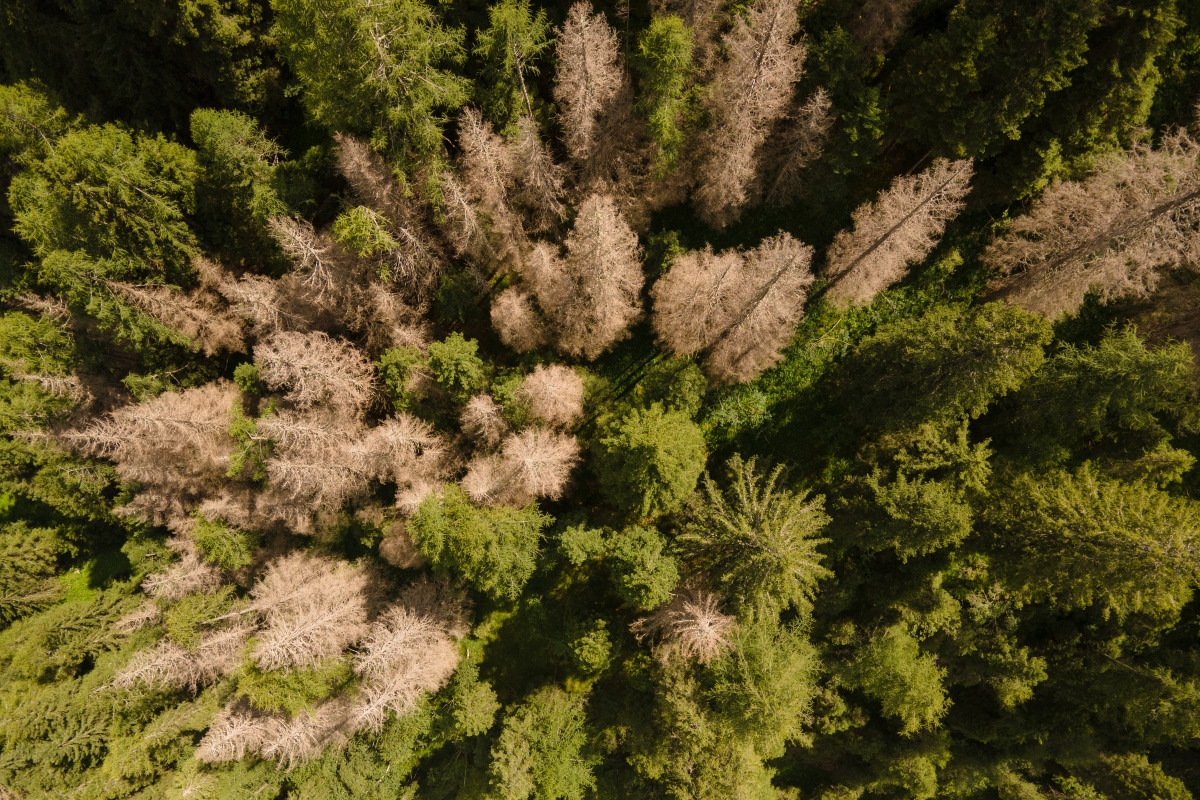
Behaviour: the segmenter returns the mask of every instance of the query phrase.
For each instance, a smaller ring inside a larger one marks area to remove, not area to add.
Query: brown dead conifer
[[[647,639],[660,643],[659,657],[665,661],[677,653],[685,659],[694,658],[702,664],[720,656],[729,647],[729,635],[736,624],[735,618],[719,611],[720,596],[704,590],[685,589],[676,593],[671,602],[661,607],[652,616],[640,619],[630,627],[640,641]]]
[[[576,161],[585,161],[593,151],[599,119],[616,96],[625,81],[616,32],[606,22],[602,14],[593,14],[588,2],[577,2],[570,9],[556,40],[557,69],[554,92],[567,150]]]
[[[568,354],[594,358],[625,336],[640,312],[639,294],[644,280],[637,238],[621,216],[611,198],[592,194],[580,208],[573,228],[566,240],[567,257],[559,259],[544,247],[535,249],[527,264],[525,277],[554,328],[557,348]]]
[[[563,365],[539,365],[526,377],[516,393],[518,399],[528,404],[531,414],[549,425],[559,427],[569,426],[583,415],[583,382],[575,371]]]
[[[111,281],[107,284],[111,290],[136,308],[153,317],[167,327],[185,336],[199,350],[210,356],[222,351],[245,352],[245,343],[241,323],[225,306],[219,294],[202,287],[186,293],[161,284],[134,284]]]
[[[262,380],[273,390],[288,388],[285,398],[303,410],[319,404],[338,409],[350,414],[357,414],[369,404],[373,387],[373,368],[360,351],[321,332],[306,333],[283,331],[272,335],[253,349]]]
[[[489,394],[481,394],[473,397],[467,402],[460,416],[460,422],[463,432],[479,446],[490,449],[498,445],[509,428],[501,408]]]
[[[827,93],[823,88],[818,88],[808,100],[787,123],[777,143],[772,146],[773,154],[763,162],[770,167],[770,171],[763,181],[766,186],[766,202],[773,205],[783,206],[797,199],[803,188],[801,177],[804,169],[819,157],[834,120],[831,110],[831,102]]]
[[[1029,213],[1014,220],[1008,231],[988,248],[984,258],[996,274],[992,289],[1011,303],[1053,319],[1078,309],[1090,289],[1107,299],[1123,296],[1144,296],[1153,290],[1163,269],[1200,266],[1200,143],[1180,129],[1164,137],[1159,147],[1141,144],[1126,152],[1103,156],[1093,174],[1081,181],[1063,181],[1051,185]]]
[[[784,115],[806,54],[805,45],[791,43],[798,29],[797,0],[756,0],[745,17],[737,17],[733,29],[721,39],[727,57],[718,67],[706,103],[713,125],[706,138],[706,154],[699,170],[700,184],[693,198],[698,213],[704,221],[716,227],[723,227],[738,218],[749,199],[748,190],[757,172],[758,152],[773,124]]]
[[[566,210],[562,200],[565,169],[556,163],[548,147],[541,141],[536,122],[532,117],[522,116],[518,121],[515,137],[511,144],[517,185],[512,197],[515,202],[529,211],[530,226],[533,230],[548,231],[554,230],[564,217]]]
[[[909,265],[919,262],[935,247],[948,222],[962,209],[973,172],[973,164],[970,159],[954,161],[939,158],[926,170],[916,175],[899,176],[874,202],[864,203],[853,213],[853,229],[839,232],[827,252],[827,271],[831,281],[827,296],[832,302],[855,305],[868,305],[876,294],[902,278]]]
[[[272,562],[261,580],[251,591],[253,602],[249,609],[262,616],[265,625],[257,637],[252,655],[259,667],[266,670],[315,664],[325,658],[340,654],[346,647],[360,639],[366,631],[365,572],[346,563],[300,552]]]
[[[678,355],[702,355],[710,376],[721,382],[747,381],[777,362],[803,313],[808,287],[814,281],[810,269],[812,249],[783,232],[744,254],[729,250],[716,255],[710,249],[687,253],[676,258],[669,271],[653,286],[654,311],[651,324],[662,343]]]

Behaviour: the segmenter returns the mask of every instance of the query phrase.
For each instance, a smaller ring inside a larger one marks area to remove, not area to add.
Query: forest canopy
[[[469,800],[1189,800],[1200,797],[1200,376],[1200,8],[1195,0],[1045,0],[594,0],[441,0],[7,0],[0,13],[0,800],[226,798]]]

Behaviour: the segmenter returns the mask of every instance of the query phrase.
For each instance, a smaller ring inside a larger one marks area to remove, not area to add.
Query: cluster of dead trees
[[[187,650],[169,638],[137,653],[113,681],[118,688],[189,689],[194,692],[243,667],[243,654],[253,635],[249,656],[256,669],[268,672],[314,666],[354,648],[352,664],[361,681],[357,695],[337,695],[308,710],[289,715],[261,711],[238,695],[216,717],[200,744],[197,757],[206,762],[238,760],[251,752],[291,768],[364,729],[379,731],[389,712],[407,713],[424,694],[438,691],[456,670],[460,655],[455,641],[467,633],[464,599],[452,591],[447,583],[422,578],[402,591],[395,603],[374,608],[366,569],[299,551],[271,562],[245,602],[230,612],[200,623],[205,630],[195,647]],[[178,599],[182,593],[211,590],[213,568],[188,554],[167,572],[147,578],[142,587],[155,599]],[[148,614],[137,613],[126,624],[126,629],[153,621]]]
[[[1200,268],[1200,144],[1186,130],[1178,129],[1165,135],[1158,145],[1142,142],[1128,150],[1104,155],[1086,179],[1052,183],[1029,213],[1017,218],[983,256],[995,274],[993,292],[1007,301],[1052,318],[1077,310],[1090,290],[1105,300],[1123,296],[1144,296],[1153,291],[1165,269]]]

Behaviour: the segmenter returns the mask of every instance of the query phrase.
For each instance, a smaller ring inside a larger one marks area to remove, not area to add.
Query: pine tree
[[[626,81],[620,55],[617,35],[601,14],[592,14],[588,2],[577,2],[571,7],[555,41],[557,66],[554,93],[566,146],[572,157],[578,161],[586,161],[594,147],[600,120]]]
[[[113,124],[73,130],[64,134],[39,158],[13,180],[9,195],[14,217],[14,231],[28,243],[35,254],[43,258],[56,251],[78,251],[97,261],[104,277],[119,279],[129,277],[186,282],[189,260],[196,251],[196,240],[185,219],[194,210],[197,169],[195,153],[162,137],[136,137]],[[54,287],[59,293],[71,293],[73,283],[89,283],[91,275],[62,275]]]
[[[476,87],[483,109],[489,119],[503,129],[513,124],[521,114],[535,116],[535,107],[526,75],[537,76],[540,72],[537,61],[551,45],[549,38],[550,27],[543,9],[533,13],[528,0],[502,0],[489,8],[489,27],[478,31],[474,54],[483,61],[482,80]]]
[[[659,516],[677,511],[691,494],[704,467],[706,452],[702,431],[686,415],[678,411],[665,411],[656,403],[646,410],[633,409],[622,419],[614,423],[611,428],[595,445],[596,470],[602,492],[618,508],[636,518]]]
[[[657,149],[654,159],[656,170],[660,175],[673,170],[678,164],[684,139],[682,118],[688,109],[688,99],[685,92],[693,67],[693,46],[692,32],[679,17],[674,15],[664,16],[654,15],[648,28],[639,35],[632,63],[641,80],[641,95],[638,101],[638,108],[646,119],[649,133]]]
[[[442,112],[461,106],[467,100],[469,83],[446,68],[463,61],[463,31],[442,26],[432,10],[420,0],[277,0],[271,4],[274,14],[273,32],[283,56],[304,87],[303,102],[316,121],[346,133],[370,135],[375,146],[396,151],[416,165],[437,156],[442,140]]]
[[[556,347],[565,353],[594,358],[628,335],[628,328],[640,313],[639,295],[644,279],[640,264],[637,238],[608,196],[592,195],[580,206],[573,229],[566,239],[566,256],[560,259],[548,250],[534,251],[527,264],[525,277],[557,334]]]
[[[757,0],[750,7],[746,17],[737,19],[732,30],[722,38],[727,60],[720,64],[706,99],[707,110],[713,121],[707,136],[705,158],[699,169],[700,185],[693,198],[699,217],[711,225],[720,228],[738,219],[749,198],[748,189],[757,172],[758,152],[772,125],[784,115],[806,54],[805,46],[791,42],[799,26],[796,0]]]
[[[763,241],[758,247],[744,254],[732,250],[716,255],[709,249],[676,256],[669,271],[654,286],[651,293],[654,300],[653,327],[659,339],[678,355],[701,355],[711,376],[722,382],[750,380],[778,361],[803,313],[806,289],[814,280],[808,268],[813,250],[784,233]]]
[[[832,282],[827,296],[837,303],[867,305],[881,291],[900,279],[909,265],[919,262],[935,247],[946,225],[961,210],[973,171],[972,161],[951,162],[943,159],[936,161],[925,171],[915,176],[900,176],[873,202],[864,204],[854,211],[854,229],[838,233],[827,254],[827,271]]]
[[[830,576],[816,547],[829,540],[815,538],[830,520],[824,512],[822,496],[809,499],[807,492],[793,492],[777,487],[783,470],[780,466],[764,477],[757,472],[754,460],[746,462],[735,456],[727,465],[729,487],[723,491],[706,473],[702,493],[695,497],[677,541],[688,567],[708,575],[714,586],[742,608],[764,607],[776,610],[792,606],[805,613],[810,607],[818,580]]]
[[[1057,472],[1041,477],[1022,475],[1000,495],[988,514],[991,544],[1001,558],[996,571],[1007,578],[1014,590],[1034,601],[1052,601],[1063,609],[1095,606],[1111,615],[1173,613],[1191,596],[1191,587],[1200,565],[1196,558],[1197,508],[1190,500],[1175,498],[1141,482],[1128,484],[1099,476],[1093,468],[1084,466],[1073,474]]]
[[[458,486],[448,485],[439,492],[428,495],[408,523],[408,530],[418,548],[437,571],[457,573],[493,599],[516,599],[533,572],[543,530],[552,520],[531,503],[522,509],[500,508],[475,508]]]
[[[665,539],[657,530],[640,526],[633,526],[624,530],[614,538],[610,554],[611,564],[610,568],[617,593],[626,605],[643,610],[652,610],[661,606],[669,600],[679,581],[679,571],[675,559],[671,556]]]
[[[196,211],[198,232],[222,258],[234,262],[244,259],[263,265],[275,260],[276,254],[266,228],[268,220],[285,212],[286,208],[274,186],[277,164],[286,154],[277,143],[267,137],[254,119],[240,112],[199,109],[191,114],[190,130],[199,169],[196,186]]]
[[[1004,138],[1017,139],[1026,120],[1041,111],[1051,93],[1069,81],[1067,76],[1084,62],[1089,33],[1101,22],[1101,6],[1091,0],[1063,0],[1046,5],[1038,14],[1028,14],[1017,4],[978,3],[974,0],[961,0],[952,10],[947,28],[929,36],[907,55],[899,72],[894,100],[901,125],[934,147],[939,155],[971,157],[992,152]]]
[[[1103,157],[1094,173],[1082,181],[1060,181],[1047,190],[1028,215],[1017,218],[1007,232],[989,247],[984,257],[997,275],[993,288],[1014,304],[1052,318],[1077,310],[1088,292],[1095,290],[1101,298],[1147,295],[1157,284],[1159,270],[1177,268],[1189,264],[1200,243],[1196,220],[1200,220],[1200,145],[1181,129],[1165,137],[1158,148],[1143,144],[1128,151]]]
[[[592,773],[596,759],[587,752],[585,698],[567,693],[556,687],[545,687],[530,696],[507,716],[493,748],[489,773],[494,795],[505,800],[523,800],[531,797],[581,800],[596,783]]]

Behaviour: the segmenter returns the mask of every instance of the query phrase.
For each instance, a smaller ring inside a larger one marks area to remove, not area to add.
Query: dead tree
[[[204,287],[187,292],[159,284],[135,284],[111,281],[107,285],[114,293],[139,310],[153,317],[167,327],[181,334],[193,343],[195,348],[211,357],[221,351],[234,352],[245,352],[245,343],[241,323],[228,309],[218,294]]]
[[[639,294],[644,281],[637,238],[621,216],[611,198],[593,194],[580,207],[573,229],[566,239],[566,257],[561,259],[546,247],[536,249],[526,264],[525,278],[554,329],[557,349],[568,354],[594,358],[628,334],[628,329],[640,314]]]
[[[328,406],[352,415],[359,413],[369,404],[373,388],[374,370],[359,350],[320,332],[304,333],[284,331],[274,334],[253,348],[261,379],[273,390],[288,389],[284,397],[298,408],[305,409],[318,405]]]
[[[1101,158],[1094,173],[1082,181],[1061,181],[1050,186],[1028,215],[1016,219],[1006,233],[988,248],[984,258],[996,274],[992,290],[1012,303],[1052,319],[1078,309],[1089,290],[1104,298],[1145,295],[1154,290],[1161,270],[1200,264],[1200,144],[1181,129],[1164,138],[1158,148],[1143,143],[1126,152]]]
[[[808,287],[814,281],[810,270],[812,248],[783,233],[768,239],[748,253],[729,251],[716,255],[709,249],[679,256],[651,292],[654,301],[653,326],[661,342],[676,354],[701,356],[711,377],[720,382],[748,381],[777,362],[803,314]]]
[[[583,382],[575,371],[563,365],[539,365],[525,379],[514,395],[517,399],[527,404],[531,413],[546,424],[556,427],[568,427],[583,415]]]
[[[801,177],[805,168],[819,157],[832,125],[834,118],[831,112],[831,101],[823,88],[818,88],[785,127],[769,158],[764,159],[764,164],[769,166],[769,171],[760,180],[766,187],[765,199],[768,204],[779,206],[786,205],[799,197],[803,187]]]
[[[806,51],[804,45],[791,43],[798,29],[797,0],[756,0],[745,17],[738,16],[733,29],[721,39],[727,57],[718,67],[705,104],[714,123],[706,135],[706,153],[699,169],[699,187],[694,194],[693,200],[701,219],[715,227],[723,227],[738,218],[750,198],[749,188],[757,173],[758,152],[773,124],[784,115],[792,96],[792,85],[799,78]]]
[[[835,304],[868,305],[876,294],[902,278],[910,264],[918,263],[936,246],[948,222],[958,214],[970,189],[973,166],[971,159],[954,161],[939,158],[926,170],[916,175],[899,176],[874,202],[864,203],[853,213],[853,229],[839,232],[827,252],[827,270],[831,284],[827,295]]]
[[[565,169],[556,163],[548,147],[541,141],[535,119],[523,115],[518,121],[515,137],[511,144],[514,156],[516,187],[513,198],[516,203],[529,210],[530,229],[538,231],[553,231],[565,216],[566,210],[562,200]]]
[[[578,2],[572,6],[556,39],[557,71],[553,96],[559,109],[559,120],[562,125],[566,147],[572,158],[580,162],[586,161],[594,148],[600,119],[625,82],[616,32],[608,25],[602,14],[592,14],[588,2]]]
[[[337,134],[337,165],[357,197],[386,220],[387,231],[395,244],[379,257],[385,262],[394,282],[402,286],[406,297],[416,302],[424,301],[437,286],[437,280],[443,265],[443,257],[425,224],[424,215],[404,193],[382,159],[365,143],[344,134]]]
[[[490,313],[492,325],[503,343],[517,352],[527,352],[543,345],[548,341],[548,334],[544,320],[535,308],[529,295],[515,287],[508,287],[493,300]]]
[[[365,572],[344,562],[297,553],[272,562],[261,581],[251,590],[253,602],[249,609],[263,619],[263,629],[257,634],[252,656],[260,668],[268,670],[317,664],[322,659],[341,654],[345,648],[361,639],[366,632]]]

